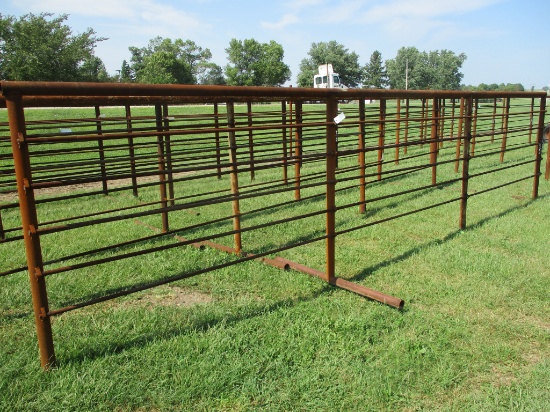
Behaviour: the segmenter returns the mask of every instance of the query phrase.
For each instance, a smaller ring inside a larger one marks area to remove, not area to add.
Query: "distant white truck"
[[[318,66],[318,74],[314,75],[313,83],[315,88],[348,88],[340,82],[339,74],[334,72],[333,69],[332,64],[329,63]]]

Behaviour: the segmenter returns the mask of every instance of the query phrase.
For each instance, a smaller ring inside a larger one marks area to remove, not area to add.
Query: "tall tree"
[[[218,65],[214,63],[209,63],[206,68],[199,81],[200,84],[207,85],[226,85],[226,80],[223,73],[223,69]]]
[[[463,76],[463,74],[459,71],[467,56],[463,53],[457,55],[451,51],[443,49],[443,50],[430,51],[430,52],[426,54],[429,74],[429,81],[428,88],[442,90],[459,90]]]
[[[96,82],[107,82],[111,80],[111,79],[107,72],[104,64],[102,60],[96,56],[90,56],[84,60],[80,68],[81,73],[80,78],[81,81]]]
[[[202,83],[202,79],[212,68],[214,64],[210,62],[212,55],[209,49],[204,49],[191,40],[186,40],[180,46],[184,58],[191,67],[191,72],[194,78],[194,83]]]
[[[289,66],[283,62],[284,53],[283,46],[272,40],[268,43],[260,43],[254,39],[246,39],[242,41],[236,39],[232,39],[226,51],[229,63],[225,68],[225,72],[227,79],[227,84],[231,85],[254,86],[280,86],[290,79],[291,72]]]
[[[135,79],[132,78],[132,71],[130,66],[126,60],[123,60],[120,72],[120,82],[126,83],[131,82]]]
[[[402,47],[398,52],[395,59],[386,60],[386,69],[391,89],[421,89],[420,68],[422,59],[421,58],[421,54],[416,47]]]
[[[386,87],[388,85],[388,81],[387,74],[382,61],[382,57],[379,51],[375,50],[372,54],[370,58],[370,62],[366,64],[363,73],[363,77],[362,81],[363,87],[370,88],[378,88],[378,89]]]
[[[64,23],[69,16],[65,14],[55,17],[50,13],[33,14],[29,13],[17,19],[12,16],[0,16],[0,78],[11,80],[40,81],[64,81],[101,80],[89,77],[95,71],[90,69],[95,66],[97,75],[102,76],[107,73],[100,69],[103,64],[100,59],[94,56],[94,49],[97,43],[107,39],[95,36],[95,31],[89,27],[84,33],[73,35],[71,28]]]
[[[302,60],[300,64],[300,71],[297,77],[297,82],[300,87],[312,87],[314,75],[318,73],[318,66],[328,63],[331,63],[335,72],[339,74],[342,83],[350,87],[356,87],[361,83],[362,77],[362,69],[358,61],[359,57],[355,52],[349,52],[349,50],[335,41],[326,42],[312,43],[311,47],[308,53],[309,57]]]
[[[130,47],[131,57],[128,73],[125,72],[125,78],[142,83],[196,84],[210,66],[211,53],[209,49],[204,49],[191,40],[178,39],[174,40],[157,37],[150,40],[148,46],[142,48]],[[121,69],[121,77],[123,78]]]
[[[462,53],[458,55],[451,51],[447,50],[425,52],[421,52],[413,47],[408,48],[401,48],[398,52],[396,58],[386,61],[386,67],[391,88],[396,89],[403,89],[407,88],[406,81],[408,78],[408,89],[427,89],[450,90],[459,90],[463,75],[460,71],[463,63],[466,59],[466,55]]]

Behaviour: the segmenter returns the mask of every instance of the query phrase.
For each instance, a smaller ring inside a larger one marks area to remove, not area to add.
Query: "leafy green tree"
[[[120,78],[119,80],[124,83],[132,82],[134,80],[132,77],[132,71],[130,66],[126,60],[123,60],[120,72]]]
[[[84,60],[80,68],[80,81],[97,82],[106,82],[111,81],[111,79],[107,72],[104,64],[102,60],[95,56],[90,56]]]
[[[525,91],[525,89],[523,85],[519,83],[514,83],[516,84],[507,84],[505,90],[510,91]]]
[[[477,86],[469,85],[464,85],[460,88],[463,90],[478,91],[526,91],[523,85],[518,83],[514,84],[509,83],[505,84],[504,83],[498,84],[494,83],[489,85],[482,83]]]
[[[191,40],[186,40],[180,45],[182,55],[189,65],[190,65],[192,74],[194,78],[194,83],[202,83],[202,79],[212,68],[215,64],[210,62],[212,55],[209,49],[204,49]]]
[[[422,61],[421,54],[416,47],[402,47],[398,52],[395,58],[386,61],[386,71],[388,76],[390,88],[393,89],[421,89],[421,68]]]
[[[223,69],[218,65],[214,63],[210,63],[209,65],[206,65],[206,68],[200,79],[199,83],[205,85],[226,85],[226,80],[223,73]]]
[[[103,80],[106,74],[103,64],[100,59],[94,56],[94,49],[97,43],[107,39],[95,36],[95,31],[89,27],[84,33],[73,35],[70,27],[63,23],[69,18],[65,13],[55,18],[51,13],[34,14],[30,13],[17,19],[12,16],[0,16],[0,78],[11,80],[38,81],[60,81]],[[93,73],[97,74],[98,78],[93,78]]]
[[[460,89],[461,81],[464,75],[460,72],[463,62],[467,59],[464,53],[457,55],[453,52],[448,50],[439,50],[428,52],[421,52],[413,46],[409,48],[401,48],[398,52],[396,58],[386,61],[386,67],[389,79],[390,87],[394,89],[423,89],[456,90]],[[408,79],[408,85],[405,83]]]
[[[388,79],[386,71],[382,62],[382,57],[380,52],[376,50],[372,54],[370,58],[370,62],[366,64],[363,70],[363,77],[362,81],[363,87],[370,88],[385,88],[388,84]]]
[[[142,83],[191,84],[196,84],[212,64],[208,61],[212,58],[210,49],[203,49],[194,42],[190,40],[177,39],[174,41],[157,37],[150,40],[148,46],[143,48],[129,47],[131,58],[129,68],[121,68],[121,78]]]
[[[242,41],[236,39],[232,39],[226,51],[229,63],[225,68],[225,72],[227,79],[227,84],[231,85],[248,86],[280,86],[290,79],[291,72],[289,66],[283,62],[284,53],[283,46],[272,40],[268,43],[260,43],[254,39],[246,39]]]
[[[314,75],[318,73],[318,66],[328,63],[331,63],[335,72],[339,74],[342,83],[350,87],[356,87],[361,83],[363,75],[363,71],[358,61],[359,57],[355,52],[349,52],[347,48],[335,41],[326,42],[312,43],[311,47],[308,53],[309,57],[302,60],[300,64],[300,71],[297,77],[298,86],[303,87],[313,87],[313,81]]]
[[[459,90],[463,76],[460,70],[466,58],[464,53],[457,55],[452,51],[444,49],[440,51],[432,51],[427,54],[427,63],[429,67],[429,77],[427,87],[432,89],[443,90]]]
[[[162,84],[190,84],[195,83],[194,79],[192,75],[190,66],[185,62],[178,60],[174,54],[166,51],[157,51],[146,58],[143,69],[139,72],[137,78],[139,83]]]

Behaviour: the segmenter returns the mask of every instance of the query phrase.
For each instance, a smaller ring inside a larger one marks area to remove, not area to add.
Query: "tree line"
[[[268,43],[261,43],[253,39],[238,40],[233,38],[226,49],[228,64],[223,68],[212,61],[212,54],[208,48],[203,48],[191,40],[173,39],[158,37],[151,39],[146,47],[129,46],[130,61],[124,60],[116,75],[109,75],[102,60],[93,53],[97,44],[108,39],[100,36],[91,28],[80,34],[73,34],[71,28],[65,24],[68,15],[55,16],[51,13],[29,14],[18,18],[0,15],[0,79],[12,80],[55,81],[130,82],[160,84],[185,84],[259,86],[281,86],[291,79],[290,67],[283,62],[284,54],[283,46],[273,40]],[[365,65],[360,64],[358,55],[335,41],[313,43],[305,58],[300,63],[296,84],[300,87],[312,87],[313,76],[317,73],[319,64],[331,63],[335,71],[339,73],[342,83],[350,87],[406,89],[429,89],[452,90],[463,88],[461,68],[466,58],[465,53],[457,54],[450,50],[420,51],[414,47],[400,48],[395,58],[383,61],[380,51],[374,51]],[[516,90],[524,87],[520,85],[497,85],[497,89]]]

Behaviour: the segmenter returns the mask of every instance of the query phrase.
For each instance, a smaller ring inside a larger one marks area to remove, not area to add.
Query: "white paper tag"
[[[334,122],[335,124],[339,124],[341,122],[345,119],[345,114],[343,112],[338,115],[338,116],[334,118]]]

